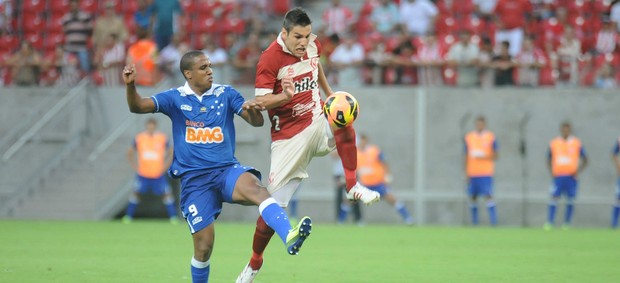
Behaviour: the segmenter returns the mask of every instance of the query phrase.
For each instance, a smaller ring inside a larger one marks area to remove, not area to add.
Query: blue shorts
[[[470,197],[478,196],[480,195],[489,196],[489,197],[493,195],[493,178],[489,176],[485,177],[470,177],[468,187],[468,193]]]
[[[575,198],[577,193],[577,186],[578,188],[577,180],[572,176],[560,176],[554,177],[553,184],[551,189],[551,193],[552,197],[559,197],[563,195],[569,198]]]
[[[617,179],[616,194],[616,196],[619,200],[620,198],[620,178]]]
[[[383,198],[385,194],[386,194],[388,190],[386,185],[384,184],[380,184],[372,186],[367,186],[368,189],[378,192],[381,198]]]
[[[189,172],[181,176],[181,188],[180,207],[192,234],[205,228],[215,221],[221,212],[223,202],[233,203],[232,197],[237,179],[245,172],[249,172],[255,175],[260,179],[261,175],[259,171],[252,167],[237,164],[198,172]]]
[[[158,178],[148,178],[137,175],[136,178],[134,188],[134,192],[141,194],[145,194],[146,193],[151,192],[156,195],[160,196],[166,193],[170,192],[170,190],[166,176],[164,175]]]

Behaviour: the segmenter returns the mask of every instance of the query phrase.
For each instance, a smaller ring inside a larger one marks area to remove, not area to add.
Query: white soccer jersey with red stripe
[[[272,124],[271,131],[273,141],[291,138],[309,126],[314,120],[322,118],[321,99],[318,82],[319,64],[319,59],[321,51],[321,46],[314,34],[310,34],[309,43],[306,49],[306,55],[302,58],[295,57],[285,46],[280,33],[277,38],[262,54],[258,62],[255,86],[255,96],[261,96],[271,93],[282,96],[281,80],[286,77],[293,77],[295,89],[293,98],[289,102],[274,109],[268,110],[269,117]]]

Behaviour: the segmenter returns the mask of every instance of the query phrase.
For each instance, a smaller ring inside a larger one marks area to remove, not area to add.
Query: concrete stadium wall
[[[607,226],[614,197],[616,174],[610,159],[611,148],[620,133],[620,115],[615,114],[620,107],[620,97],[617,92],[606,92],[588,89],[423,89],[403,87],[369,87],[361,89],[348,89],[360,101],[361,114],[355,125],[358,132],[367,134],[372,142],[382,147],[395,177],[392,188],[397,197],[405,201],[419,223],[438,225],[466,225],[469,221],[463,170],[463,134],[473,128],[475,116],[486,115],[490,129],[495,132],[499,143],[499,154],[495,188],[500,224],[512,226],[539,226],[545,221],[548,192],[551,181],[546,165],[546,153],[549,141],[559,133],[559,124],[566,119],[572,122],[575,134],[584,142],[590,163],[582,175],[574,222],[574,226]],[[316,158],[309,168],[310,178],[304,182],[298,196],[300,200],[300,214],[309,214],[319,222],[334,221],[335,209],[330,158]],[[269,170],[269,127],[253,128],[237,118],[237,157],[242,163],[255,166],[267,177]],[[100,89],[101,120],[113,127],[130,115],[126,105],[123,88]],[[386,203],[364,208],[366,222],[399,223],[399,217]],[[253,221],[257,214],[257,209],[226,205],[221,219]],[[170,133],[170,123],[165,116],[157,115],[163,130]],[[141,130],[145,116],[125,134],[132,135]],[[238,87],[247,99],[253,95],[253,88]],[[526,154],[522,155],[520,149],[521,139],[525,143]],[[144,97],[151,94],[152,90],[145,89],[140,92]],[[483,224],[486,216],[481,202]]]

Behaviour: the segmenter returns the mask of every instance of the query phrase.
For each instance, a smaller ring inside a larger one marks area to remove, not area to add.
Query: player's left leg
[[[140,202],[140,194],[144,193],[148,191],[148,185],[145,178],[144,178],[136,174],[133,191],[129,197],[128,205],[126,209],[124,217],[122,218],[122,222],[126,224],[131,223],[138,205]]]
[[[546,222],[543,227],[546,230],[552,230],[555,220],[555,216],[558,202],[560,197],[563,184],[561,181],[560,177],[554,177],[552,187],[551,185],[550,191],[551,197],[550,201],[548,205],[548,217]]]
[[[169,219],[172,224],[178,224],[177,214],[174,197],[172,195],[170,187],[167,179],[165,175],[155,180],[154,189],[154,193],[162,197],[162,202],[166,208]]]
[[[568,229],[570,227],[572,219],[574,212],[574,201],[576,197],[577,193],[578,185],[577,180],[573,177],[567,177],[566,182],[566,192],[567,200],[565,212],[565,216],[563,226],[564,229]]]
[[[191,267],[192,283],[207,283],[208,281],[210,270],[210,264],[209,260],[213,249],[215,233],[214,230],[214,223],[212,223],[205,228],[192,234],[194,249],[194,255],[191,261]]]
[[[468,180],[468,186],[467,191],[470,201],[469,205],[470,207],[470,211],[471,221],[472,225],[476,226],[479,224],[478,209],[477,196],[478,198],[478,186],[475,177],[469,177]]]
[[[492,177],[484,177],[483,182],[483,192],[482,192],[486,199],[487,209],[489,215],[490,225],[492,226],[496,226],[497,222],[496,205],[493,199],[493,181]]]

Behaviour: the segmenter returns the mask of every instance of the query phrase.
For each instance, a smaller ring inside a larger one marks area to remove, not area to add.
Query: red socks
[[[258,219],[257,219],[255,232],[253,240],[253,252],[249,264],[252,269],[257,270],[261,268],[263,261],[263,253],[267,246],[271,238],[274,234],[274,230],[269,227],[260,215]]]
[[[357,155],[356,138],[355,131],[352,126],[348,126],[348,127],[337,129],[334,133],[337,151],[341,159],[344,170],[345,177],[346,183],[346,191],[348,192],[357,182],[356,172],[357,166]]]

